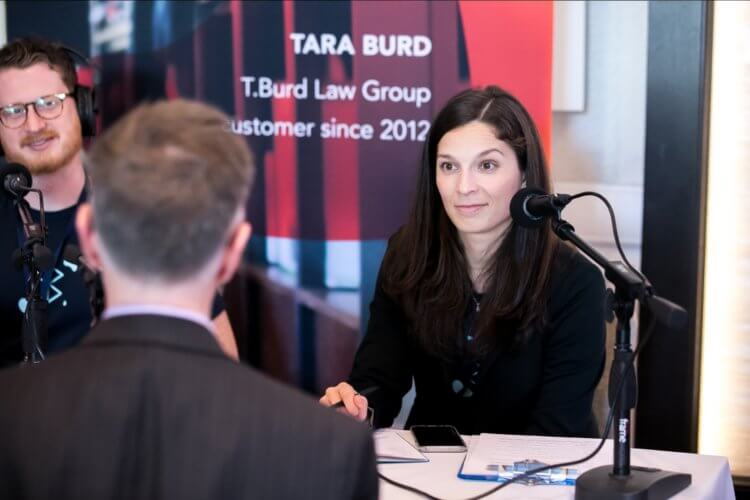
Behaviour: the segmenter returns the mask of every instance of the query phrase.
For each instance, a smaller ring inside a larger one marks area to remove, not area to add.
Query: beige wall
[[[553,117],[553,166],[556,180],[642,186],[643,182],[645,136],[648,6],[646,2],[589,2],[587,6],[586,47],[585,108],[583,112],[554,112]]]
[[[626,253],[635,266],[640,262],[645,143],[647,50],[648,32],[648,2],[587,2],[586,7],[586,34],[584,108],[581,112],[553,112],[552,171],[556,192],[573,192],[589,189],[603,193],[613,204]],[[575,226],[579,234],[605,254],[615,256],[608,215],[604,207],[592,200],[581,200],[566,210],[565,215]]]

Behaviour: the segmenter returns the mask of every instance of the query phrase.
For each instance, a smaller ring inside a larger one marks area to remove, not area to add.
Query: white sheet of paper
[[[510,465],[517,461],[534,460],[547,464],[552,464],[580,459],[592,452],[598,444],[598,439],[585,439],[575,438],[568,440],[562,440],[558,438],[494,434],[481,434],[470,442],[467,456],[462,468],[462,473],[470,475],[481,475],[488,474],[488,465]],[[587,469],[611,462],[611,446],[606,446],[594,458],[582,464],[571,467],[578,470]],[[604,450],[610,450],[607,454]]]
[[[425,462],[429,461],[420,451],[415,448],[403,438],[395,431],[388,429],[381,429],[373,433],[374,444],[378,463],[415,462]]]

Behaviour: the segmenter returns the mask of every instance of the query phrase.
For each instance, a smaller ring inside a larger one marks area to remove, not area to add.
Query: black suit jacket
[[[457,394],[454,388],[458,366],[468,361],[457,352],[455,360],[446,361],[428,352],[411,332],[411,324],[399,302],[386,293],[379,278],[371,305],[367,332],[358,350],[350,378],[351,383],[358,391],[374,385],[380,388],[367,399],[374,410],[376,427],[390,426],[400,409],[403,394],[409,390],[413,376],[416,395],[406,426],[417,424],[451,424],[463,434],[492,433],[595,437],[597,432],[592,411],[592,400],[605,363],[605,288],[601,271],[576,250],[562,243],[558,248],[551,273],[546,314],[548,325],[544,330],[534,332],[525,344],[515,349],[500,345],[480,361],[476,386],[470,398]],[[516,333],[511,327],[500,324],[496,337],[501,340]]]
[[[367,428],[270,379],[225,357],[209,332],[196,323],[162,316],[145,315],[117,317],[99,324],[80,347],[32,367],[22,367],[0,371],[0,498],[58,499],[145,498],[191,499],[276,498],[377,498],[377,482],[372,439]]]

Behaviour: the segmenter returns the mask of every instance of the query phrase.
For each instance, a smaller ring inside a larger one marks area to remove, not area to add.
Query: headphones
[[[94,76],[93,81],[94,85],[89,87],[76,84],[72,92],[76,105],[76,109],[81,126],[81,132],[83,137],[92,137],[96,135],[96,116],[98,112],[98,108],[96,98],[96,85],[98,81],[98,68],[85,56],[73,48],[63,45],[59,46],[70,59],[76,71],[79,66],[91,68]],[[0,157],[5,155],[0,145]]]
[[[91,88],[77,84],[75,86],[73,92],[76,104],[77,112],[81,125],[81,132],[84,137],[92,137],[96,135],[96,115],[98,112],[98,107],[96,104],[97,67],[85,56],[73,48],[64,45],[60,48],[69,56],[75,67],[82,66],[91,68],[94,74],[94,84]]]

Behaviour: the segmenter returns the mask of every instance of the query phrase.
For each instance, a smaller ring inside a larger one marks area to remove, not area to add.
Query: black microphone
[[[44,272],[55,266],[54,257],[50,249],[36,240],[31,246],[31,255],[25,253],[23,248],[18,248],[12,253],[11,257],[13,265],[16,270],[22,270],[27,258],[32,258],[40,271]]]
[[[82,274],[89,272],[93,274],[98,274],[97,270],[93,268],[83,255],[79,246],[73,243],[65,244],[63,251],[63,259],[78,266],[77,270]]]
[[[50,249],[45,246],[46,234],[46,228],[44,224],[43,201],[41,191],[31,189],[32,177],[30,171],[23,165],[16,163],[8,163],[0,166],[0,183],[2,183],[2,191],[16,203],[23,228],[27,241],[22,247],[13,253],[12,258],[15,267],[20,268],[27,262],[33,262],[37,269],[43,272],[51,269],[54,265],[54,257]],[[40,200],[40,223],[35,222],[31,215],[28,204],[23,197],[30,191],[38,192]]]
[[[510,211],[513,221],[520,226],[528,228],[535,228],[539,227],[543,224],[545,217],[554,216],[558,216],[560,212],[571,200],[571,196],[566,194],[549,194],[539,189],[531,188],[523,188],[516,193],[513,197],[510,204]]]
[[[688,317],[687,311],[680,306],[666,299],[653,295],[646,295],[643,299],[651,312],[656,318],[660,322],[670,328],[678,330],[682,329],[687,325]]]
[[[22,165],[15,163],[11,163],[0,166],[0,183],[1,181],[6,195],[12,195],[14,199],[24,196],[31,187],[32,183],[32,178],[28,169]]]
[[[66,244],[63,250],[63,258],[68,261],[80,266],[85,264],[80,248],[74,244]]]

